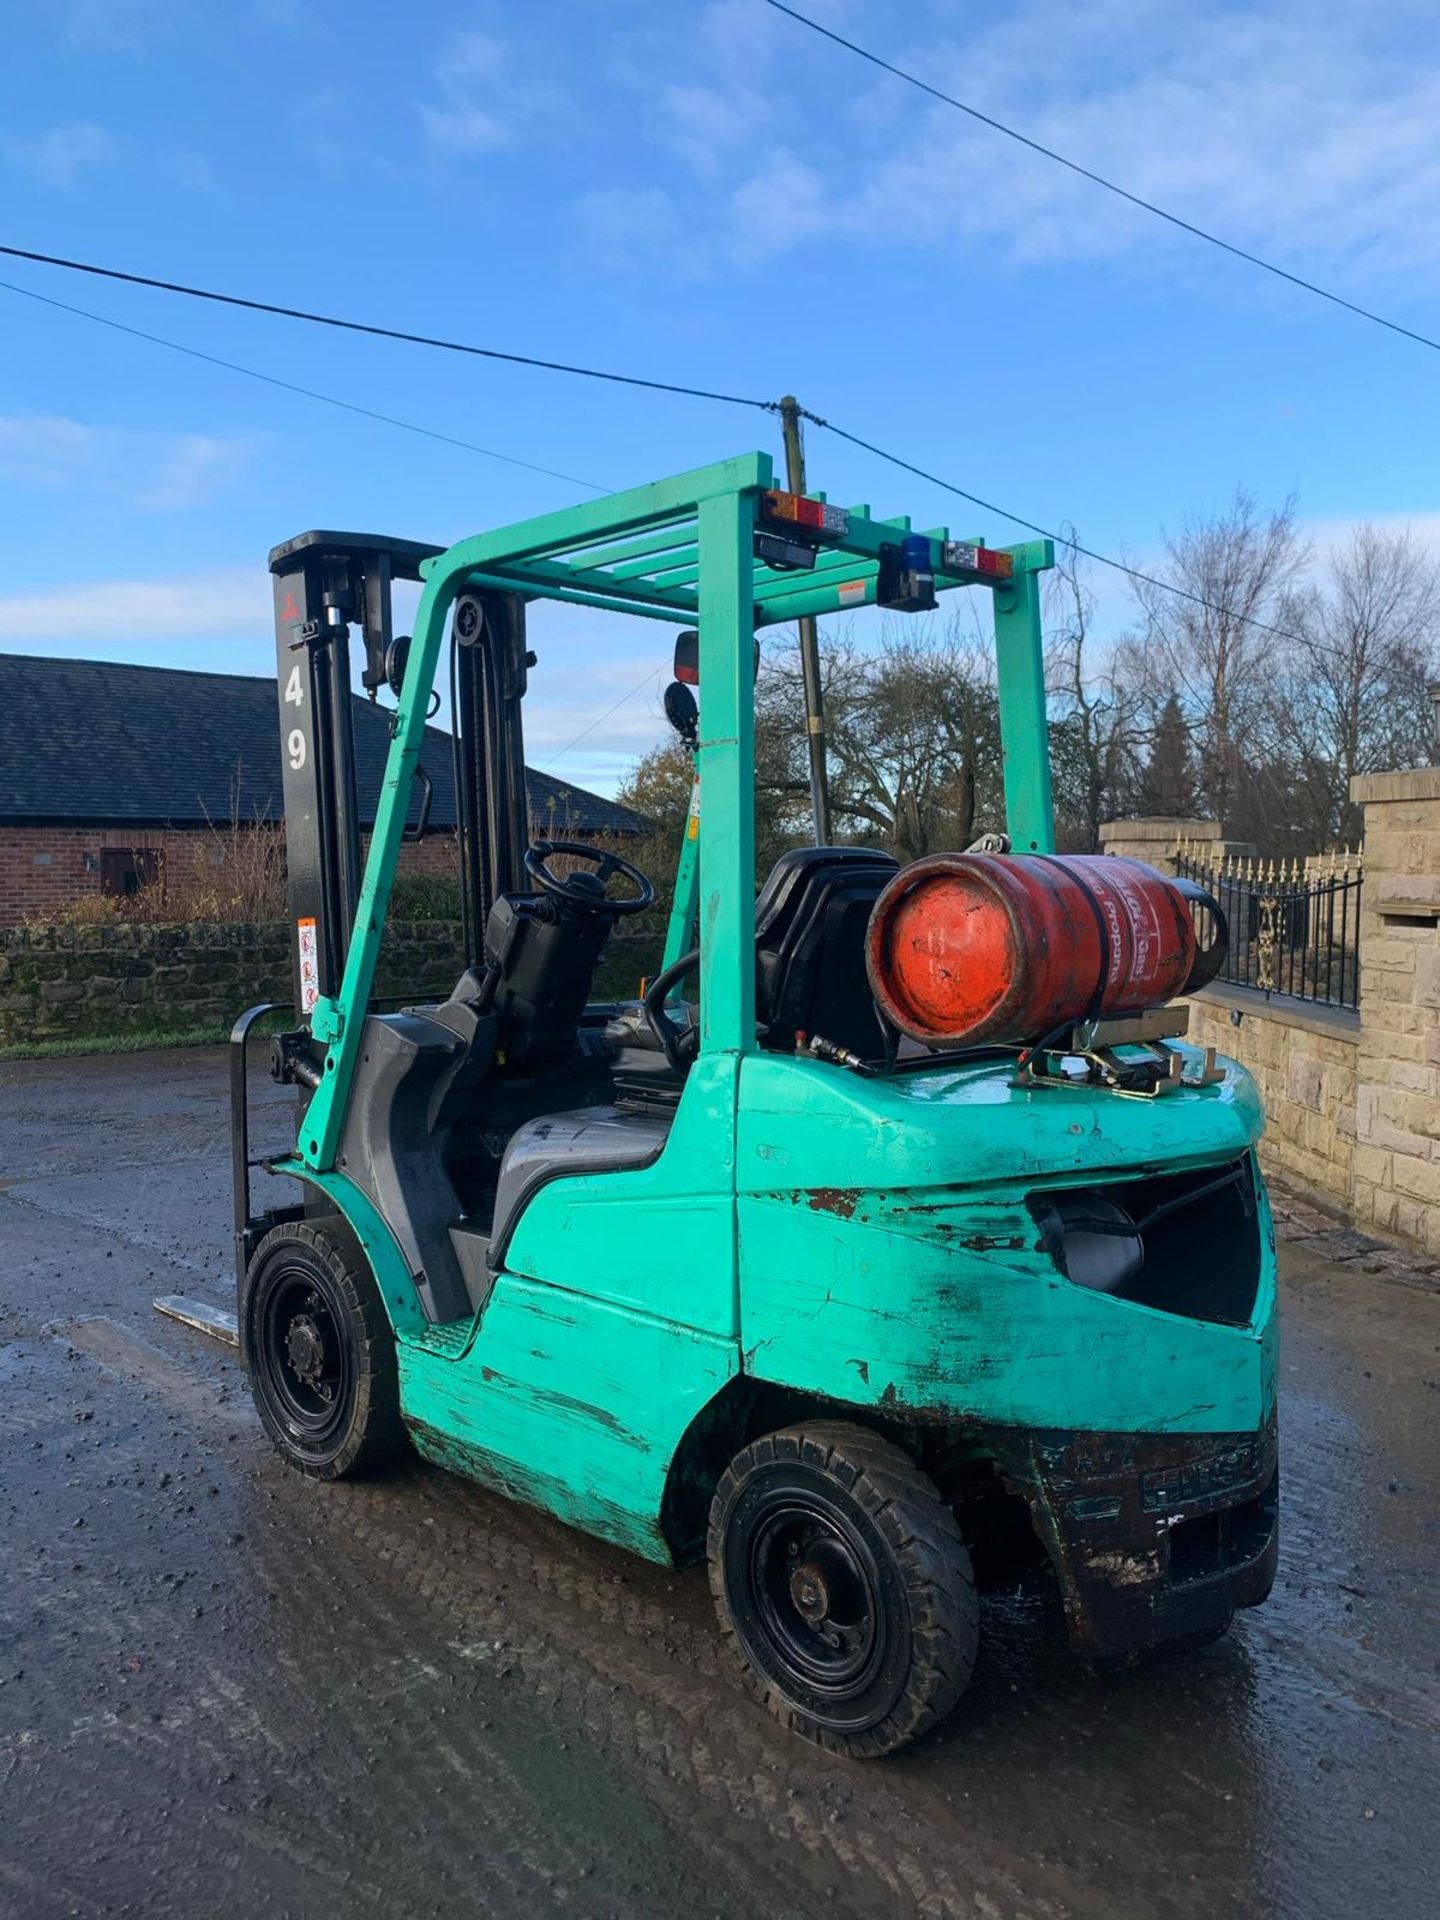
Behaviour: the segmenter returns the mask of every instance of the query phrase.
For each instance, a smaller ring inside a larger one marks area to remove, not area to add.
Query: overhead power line
[[[587,725],[544,763],[542,770],[546,772],[622,707],[647,687],[663,670],[658,666],[649,670],[639,682]]]
[[[596,493],[610,492],[611,488],[414,423],[211,354],[0,279],[0,288],[117,331],[280,389],[415,434],[491,459],[579,486]]]
[[[1300,636],[1247,614],[1240,613],[1176,583],[1159,578],[1047,528],[979,496],[802,408],[800,413],[811,424],[888,463],[982,509],[1132,579],[1192,603],[1222,617],[1287,640],[1299,642]]]
[[[322,403],[492,459],[583,487],[600,495],[614,489],[531,462],[279,378],[54,299],[0,279],[0,288],[168,349]],[[547,771],[655,679],[661,669],[653,668],[642,680],[575,736],[544,764]]]
[[[342,317],[317,313],[90,263],[0,244],[0,255],[227,306],[427,348],[534,368],[541,370],[766,411],[778,411],[778,402],[532,356],[383,326]]]
[[[807,421],[879,459],[1042,537],[1050,538],[1101,565],[1235,621],[1292,641],[1295,635],[1251,615],[1229,609],[1189,589],[1145,573],[1127,563],[1080,544],[978,496],[802,407],[799,414]],[[510,464],[604,493],[612,489],[504,454],[201,351],[2,280],[0,287],[129,335],[320,402]],[[780,402],[709,393],[702,389],[646,380],[639,377],[593,372],[594,377],[779,413]],[[477,349],[458,348],[554,371],[588,376],[592,369]],[[382,333],[382,337],[425,346],[449,344],[339,320],[320,319],[319,323]],[[102,269],[81,268],[166,291],[191,292],[185,286]],[[204,295],[248,308],[305,319],[316,317],[236,297]],[[60,265],[52,256],[21,254],[26,257]],[[19,250],[0,246],[0,254],[16,254]]]
[[[933,85],[869,49],[778,0],[766,0],[772,8],[880,70],[911,85],[937,101],[965,115],[1180,230],[1336,306],[1432,350],[1440,351],[1440,340],[1422,334],[1252,252],[1172,212]]]

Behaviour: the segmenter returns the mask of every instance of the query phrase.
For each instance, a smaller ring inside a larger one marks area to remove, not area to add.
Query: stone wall
[[[265,999],[288,1003],[292,990],[288,926],[277,923],[257,925],[114,925],[0,930],[0,1046],[25,1046],[40,1042],[113,1038],[135,1033],[161,1034],[226,1028],[240,1011]],[[376,985],[377,1000],[442,993],[458,978],[463,962],[461,926],[449,921],[390,922],[386,927]],[[634,997],[640,977],[658,967],[660,933],[613,935],[597,977],[596,999]]]
[[[1216,986],[1191,1000],[1190,1040],[1242,1061],[1257,1080],[1268,1117],[1262,1156],[1267,1166],[1335,1205],[1348,1206],[1354,1175],[1360,1023],[1358,1016],[1269,999],[1250,989]]]
[[[1173,873],[1176,849],[1181,842],[1206,843],[1205,850],[1209,854],[1211,842],[1218,848],[1221,843],[1221,829],[1217,821],[1195,818],[1142,817],[1102,823],[1100,830],[1101,850],[1107,854],[1140,859],[1162,871]]]
[[[119,1036],[135,1032],[174,1032],[225,1026],[244,1008],[263,1000],[289,1001],[292,990],[288,926],[281,924],[116,925],[17,929],[0,932],[0,1045]],[[459,971],[459,929],[448,922],[398,924],[387,929],[378,995],[455,978]]]
[[[1255,854],[1253,844],[1224,837],[1218,822],[1211,820],[1157,816],[1133,818],[1103,823],[1099,829],[1102,853],[1140,859],[1166,873],[1174,873],[1178,848],[1182,845],[1205,860],[1219,862],[1230,856]]]
[[[1365,808],[1366,881],[1362,899],[1360,946],[1361,1011],[1353,1210],[1357,1223],[1392,1233],[1440,1258],[1440,768],[1359,777],[1352,783],[1351,798]]]
[[[1440,768],[1365,776],[1352,783],[1351,798],[1365,808],[1365,872],[1359,933],[1360,1011],[1350,1014],[1220,983],[1191,1002],[1191,1038],[1236,1058],[1256,1076],[1268,1112],[1263,1161],[1363,1227],[1387,1233],[1440,1258]],[[1146,819],[1106,823],[1101,834],[1106,853],[1131,855],[1172,873],[1178,841],[1202,842],[1217,857],[1231,850],[1214,822]]]

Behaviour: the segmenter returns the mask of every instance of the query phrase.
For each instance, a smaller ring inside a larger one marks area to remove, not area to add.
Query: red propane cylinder
[[[1141,861],[1113,856],[1035,856],[956,853],[931,856],[902,869],[879,896],[867,929],[867,969],[873,993],[883,1013],[901,1032],[931,1045],[1035,1041],[1084,1018],[1154,1007],[1184,991],[1195,968],[1197,940],[1190,907],[1176,883]]]

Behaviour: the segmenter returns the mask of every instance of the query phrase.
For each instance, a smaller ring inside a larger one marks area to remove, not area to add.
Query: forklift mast
[[[409,653],[410,639],[393,633],[392,582],[421,579],[421,563],[443,552],[441,547],[385,536],[311,530],[273,549],[268,559],[274,583],[279,713],[295,1010],[307,1022],[318,1000],[337,994],[353,929],[361,879],[361,815],[356,781],[350,628],[360,627],[365,652],[361,683],[374,701],[383,686],[399,697]],[[532,657],[526,650],[524,598],[515,592],[473,591],[455,601],[451,682],[453,776],[467,967],[477,962],[488,907],[499,893],[529,890],[522,859],[528,836],[521,707]],[[424,827],[431,800],[429,775],[416,768],[421,794],[417,837]]]

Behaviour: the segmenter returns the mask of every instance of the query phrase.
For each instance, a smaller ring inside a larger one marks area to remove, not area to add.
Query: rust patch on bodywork
[[[803,1190],[803,1197],[812,1211],[831,1213],[842,1219],[852,1219],[859,1204],[862,1189],[821,1187]]]
[[[1076,1652],[1100,1666],[1121,1665],[1166,1642],[1203,1638],[1221,1629],[1232,1611],[1263,1602],[1273,1582],[1278,1544],[1275,1520],[1276,1438],[1273,1422],[1251,1434],[1010,1433],[992,1429],[993,1452],[1006,1484],[1023,1496],[1058,1577],[1069,1639]]]

